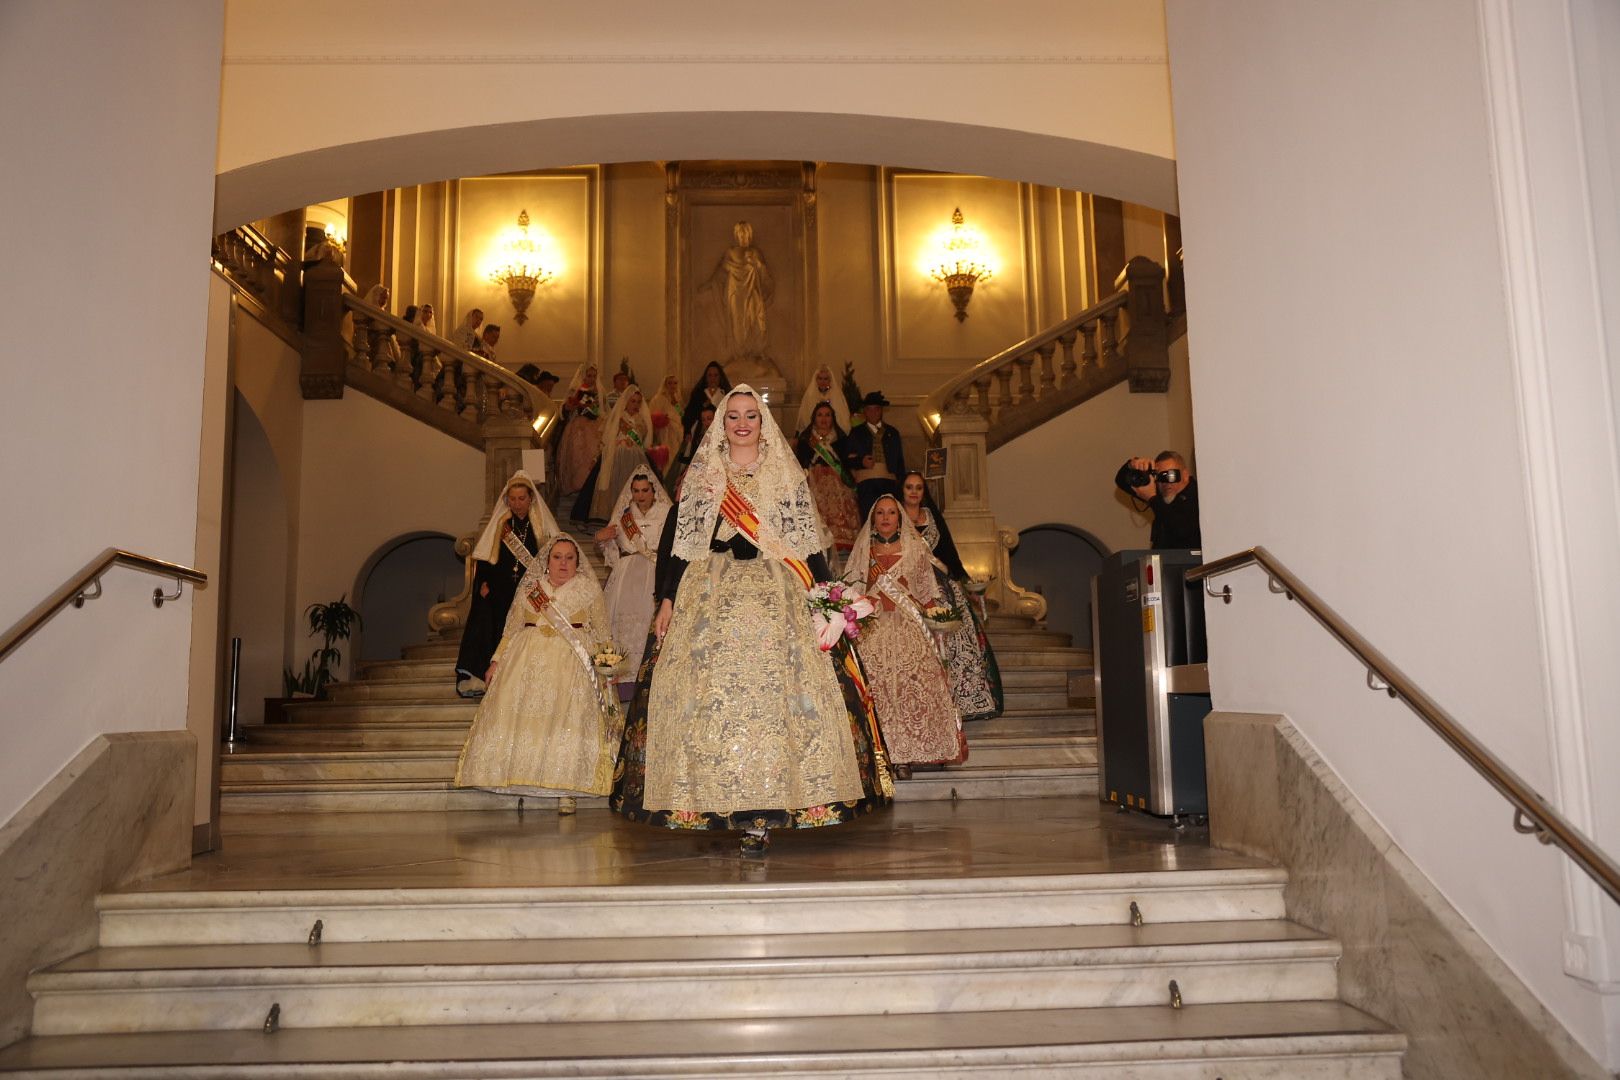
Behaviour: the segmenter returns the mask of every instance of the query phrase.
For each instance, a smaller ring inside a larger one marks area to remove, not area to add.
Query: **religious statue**
[[[767,332],[767,309],[774,291],[773,277],[760,251],[753,246],[753,228],[748,221],[738,221],[733,228],[734,242],[721,257],[704,288],[713,289],[718,296],[732,358],[764,356],[766,352]]]

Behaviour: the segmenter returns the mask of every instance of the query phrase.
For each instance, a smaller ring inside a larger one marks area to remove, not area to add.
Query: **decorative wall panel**
[[[816,251],[815,165],[807,163],[673,162],[666,166],[667,273],[669,340],[676,344],[675,372],[687,387],[709,361],[720,360],[734,383],[745,381],[776,393],[803,388],[815,361]]]
[[[439,330],[448,337],[471,307],[482,307],[486,320],[503,327],[497,358],[509,368],[532,362],[543,366],[572,367],[586,361],[601,364],[604,205],[600,166],[590,166],[454,180],[449,230],[453,249],[449,278],[450,307],[439,315]],[[490,281],[489,271],[498,264],[501,240],[515,227],[518,213],[527,209],[531,222],[531,234],[548,239],[560,264],[556,278],[540,287],[520,327],[504,287]]]
[[[984,177],[882,168],[878,177],[879,302],[884,316],[883,374],[888,375],[948,374],[994,354],[1038,330],[1039,254],[1033,231],[1033,194],[1029,185]],[[976,287],[964,320],[958,321],[944,285],[930,278],[928,269],[938,235],[949,228],[952,212],[959,206],[969,227],[978,229],[996,260],[994,277]]]

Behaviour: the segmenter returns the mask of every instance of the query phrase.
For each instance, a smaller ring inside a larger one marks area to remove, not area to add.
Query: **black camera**
[[[1129,487],[1138,488],[1148,485],[1156,481],[1171,484],[1179,482],[1181,478],[1181,470],[1176,468],[1168,468],[1156,472],[1151,470],[1129,469],[1124,471],[1123,475]]]

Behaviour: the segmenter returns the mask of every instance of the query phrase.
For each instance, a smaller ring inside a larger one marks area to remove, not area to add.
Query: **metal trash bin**
[[[1186,587],[1185,573],[1202,562],[1200,552],[1183,550],[1127,550],[1110,556],[1092,582],[1093,649],[1099,768],[1099,795],[1102,801],[1164,818],[1203,817],[1208,813],[1202,722],[1210,710],[1202,589]]]

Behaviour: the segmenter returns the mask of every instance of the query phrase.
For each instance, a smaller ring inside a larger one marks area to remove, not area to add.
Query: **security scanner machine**
[[[1201,552],[1181,550],[1126,550],[1110,556],[1092,582],[1093,649],[1099,768],[1099,794],[1102,801],[1182,823],[1182,818],[1207,816],[1203,722],[1210,708],[1202,589],[1185,584],[1186,571],[1201,564]]]

